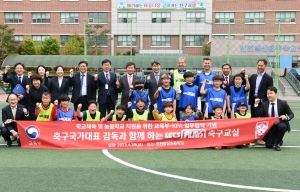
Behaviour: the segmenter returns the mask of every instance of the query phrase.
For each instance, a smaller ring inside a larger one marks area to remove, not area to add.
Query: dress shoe
[[[8,142],[7,140],[7,144],[6,147],[8,148],[12,146],[12,141],[10,139]]]
[[[17,140],[17,138],[13,136],[11,136],[11,140],[12,142]]]
[[[260,145],[265,145],[265,142],[263,140],[259,140],[256,142]]]
[[[281,149],[280,145],[275,145],[275,151],[281,151]]]
[[[222,146],[218,146],[213,148],[216,150],[221,150],[222,148]]]
[[[17,142],[18,146],[21,147],[20,139],[18,137]]]

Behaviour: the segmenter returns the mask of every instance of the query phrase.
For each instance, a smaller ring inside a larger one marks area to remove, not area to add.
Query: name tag
[[[105,84],[105,89],[108,89],[108,84]]]

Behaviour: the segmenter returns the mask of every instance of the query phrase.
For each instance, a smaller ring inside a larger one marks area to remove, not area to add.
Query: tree
[[[103,27],[104,26],[100,24],[97,24],[93,25],[86,25],[86,32],[88,39],[87,47],[89,48],[91,56],[92,55],[99,55],[99,53],[103,54],[103,51],[101,51],[101,44],[107,44],[108,40],[111,40],[112,38],[107,39],[107,34],[111,32],[110,31],[109,29],[105,29],[101,30]]]
[[[43,55],[59,55],[60,51],[60,45],[57,39],[53,38],[49,37],[51,38],[47,38],[42,41],[40,48],[40,54]]]
[[[6,24],[0,24],[0,61],[1,64],[5,57],[11,54],[16,54],[18,51],[19,44],[15,43],[14,36],[14,28],[8,28],[10,27]]]
[[[31,40],[33,39],[26,39],[23,44],[21,52],[22,55],[36,55],[37,53],[36,48],[33,41]]]
[[[210,49],[209,45],[204,42],[203,44],[202,42],[202,56],[210,56]]]
[[[77,34],[70,36],[67,41],[65,45],[64,54],[67,55],[83,55],[84,53],[84,42],[83,37],[81,37]]]

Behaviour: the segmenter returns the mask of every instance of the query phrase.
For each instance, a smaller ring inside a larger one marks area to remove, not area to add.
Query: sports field
[[[102,150],[58,150],[24,149],[14,146],[6,148],[2,137],[0,140],[0,160],[1,164],[0,171],[1,176],[0,191],[70,191],[158,191],[202,191],[206,192],[225,191],[231,192],[262,191],[300,191],[300,101],[288,101],[295,115],[291,123],[292,132],[285,134],[282,151],[278,152],[273,150],[260,147],[238,149],[236,148],[219,150],[207,149],[173,150],[142,151],[126,150]],[[0,108],[8,104],[4,102],[0,102]]]

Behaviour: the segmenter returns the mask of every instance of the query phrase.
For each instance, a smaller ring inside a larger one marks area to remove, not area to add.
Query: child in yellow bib
[[[164,111],[166,112],[159,114],[159,113],[157,109],[157,105],[155,103],[154,105],[154,109],[152,113],[155,120],[168,121],[177,121],[176,117],[174,116],[173,115],[173,103],[169,102],[165,102],[163,106],[164,106]]]
[[[36,105],[35,114],[37,117],[36,121],[51,121],[56,118],[56,111],[58,103],[58,100],[54,101],[54,104],[51,103],[51,94],[48,92],[44,92],[42,95],[42,103],[38,103],[37,101]]]

